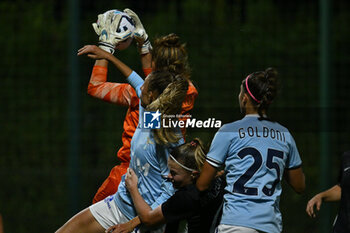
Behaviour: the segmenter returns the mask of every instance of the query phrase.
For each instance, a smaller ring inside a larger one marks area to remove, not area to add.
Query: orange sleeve
[[[94,66],[92,72],[88,86],[87,90],[88,94],[96,98],[119,105],[124,106],[131,106],[138,103],[138,101],[134,102],[136,101],[137,97],[135,90],[128,84],[124,83],[117,83],[107,82],[107,74],[108,70],[106,67],[98,66]]]
[[[182,114],[186,113],[191,110],[192,110],[194,106],[194,102],[197,96],[198,96],[198,92],[195,87],[191,81],[189,81],[189,84],[187,94],[184,101],[183,100],[182,107]]]
[[[152,68],[143,68],[143,71],[146,78],[152,71]]]
[[[184,115],[194,108],[194,104],[195,99],[198,95],[198,92],[195,87],[191,81],[189,81],[189,85],[186,97],[182,104],[182,110],[181,114]],[[186,137],[186,128],[184,127],[180,129],[183,135],[184,141]],[[178,120],[187,121],[188,118],[187,117],[183,117]]]

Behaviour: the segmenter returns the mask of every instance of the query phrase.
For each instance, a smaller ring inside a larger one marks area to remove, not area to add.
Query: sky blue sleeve
[[[167,177],[169,173],[169,169],[167,165],[167,163],[169,155],[169,149],[175,147],[184,143],[180,129],[178,129],[179,132],[181,136],[181,139],[176,143],[171,145],[171,146],[164,148],[165,147],[157,144],[156,143],[156,147],[159,164],[162,177],[163,177],[163,181],[161,185],[161,194],[155,201],[151,206],[152,209],[154,209],[169,199],[175,192],[175,191],[172,184],[167,178]],[[161,148],[163,147],[164,149]]]
[[[161,186],[161,190],[162,190],[161,194],[155,201],[151,206],[152,209],[154,209],[165,202],[166,201],[175,193],[175,191],[171,182],[170,182],[165,179],[164,180]]]
[[[128,79],[126,79],[129,84],[134,88],[138,97],[140,98],[141,94],[141,89],[140,89],[144,82],[144,80],[134,71],[126,78]]]
[[[209,152],[207,155],[207,157],[206,161],[210,164],[215,167],[219,167],[223,165],[227,156],[230,144],[231,144],[231,140],[232,136],[231,134],[225,125],[215,134],[215,136],[211,144]]]
[[[286,166],[287,169],[291,169],[300,167],[302,163],[298,150],[294,139],[291,134],[290,137],[290,151],[288,159]]]

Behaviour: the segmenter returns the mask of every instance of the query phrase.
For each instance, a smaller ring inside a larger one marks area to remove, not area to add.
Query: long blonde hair
[[[188,86],[188,80],[181,75],[175,75],[167,71],[156,71],[152,72],[149,78],[148,89],[150,91],[155,91],[160,94],[155,100],[146,107],[146,111],[155,111],[159,110],[160,113],[168,115],[175,115],[180,113],[182,108],[182,103],[184,100],[187,92]],[[153,130],[155,137],[156,142],[160,144],[167,144],[177,142],[181,137],[181,133],[177,134],[173,128],[166,128],[162,127],[159,129],[155,129]]]

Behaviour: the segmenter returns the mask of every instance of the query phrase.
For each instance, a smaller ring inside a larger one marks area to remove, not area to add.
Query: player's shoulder
[[[284,137],[286,138],[286,142],[294,144],[294,136],[293,138],[292,134],[287,127],[275,121],[271,121],[270,124],[272,128],[273,126],[273,129],[277,130],[282,133],[283,133]]]
[[[227,123],[221,126],[221,127],[218,131],[218,133],[224,136],[226,140],[227,139],[230,140],[236,136],[237,136],[239,131],[242,126],[246,125],[246,119],[244,118],[233,122]]]
[[[290,133],[288,129],[288,128],[281,124],[275,121],[270,121],[270,124],[274,126],[273,127],[278,129],[282,132],[285,132],[289,134]]]
[[[233,122],[232,122],[224,124],[219,130],[219,131],[224,132],[233,132],[239,129],[241,126],[244,120],[244,118]]]

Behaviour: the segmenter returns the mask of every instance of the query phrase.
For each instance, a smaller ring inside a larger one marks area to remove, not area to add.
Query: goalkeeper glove
[[[135,26],[134,37],[137,42],[138,46],[139,53],[141,54],[145,54],[149,53],[152,49],[152,46],[149,40],[149,38],[139,18],[136,13],[132,11],[133,10],[126,8],[128,9],[124,9],[124,12],[128,14],[134,21],[135,22]]]
[[[114,11],[116,10],[109,10],[102,14],[100,14],[99,13],[97,22],[92,24],[93,27],[96,33],[99,37],[99,42],[98,44],[100,48],[112,54],[113,54],[115,50],[113,45],[107,42],[109,36],[107,31],[106,28],[110,26],[109,25],[114,14]]]
[[[100,14],[99,13],[97,22],[92,24],[93,27],[97,35],[100,36],[102,32],[102,31],[106,26],[107,22],[110,23],[112,16],[113,18],[114,12],[116,10],[109,10],[102,14]]]
[[[135,30],[134,24],[131,18],[125,13],[121,12],[117,10],[111,10],[99,15],[97,23],[93,23],[93,27],[96,33],[99,37],[99,42],[98,44],[100,48],[112,54],[114,53],[116,45],[120,42],[125,40],[133,36],[134,28]]]

